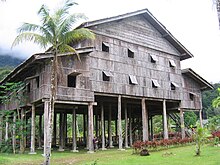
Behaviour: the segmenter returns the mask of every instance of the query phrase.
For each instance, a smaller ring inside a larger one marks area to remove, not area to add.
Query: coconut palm
[[[77,54],[76,50],[68,44],[74,41],[79,41],[85,39],[94,39],[96,35],[89,30],[84,28],[72,29],[74,24],[76,21],[86,17],[82,14],[70,14],[69,10],[72,6],[78,4],[70,0],[66,0],[63,6],[55,10],[53,14],[51,14],[49,8],[43,4],[38,12],[41,19],[41,25],[27,23],[23,23],[23,25],[18,29],[19,35],[15,39],[11,47],[13,47],[19,44],[24,41],[31,41],[39,45],[43,48],[50,48],[48,49],[53,55],[51,77],[51,85],[50,90],[51,90],[49,111],[48,120],[49,118],[48,131],[46,138],[47,144],[45,144],[46,148],[45,153],[45,160],[44,164],[50,164],[51,147],[52,139],[53,122],[54,108],[55,99],[57,86],[57,72],[58,62],[57,55],[60,53],[72,52],[73,54]]]

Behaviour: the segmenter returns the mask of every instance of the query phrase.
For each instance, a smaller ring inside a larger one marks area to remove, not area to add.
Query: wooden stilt
[[[56,147],[56,143],[57,131],[57,113],[54,112],[54,121],[53,125],[54,123],[53,132],[53,146]]]
[[[39,131],[38,140],[39,138],[38,143],[38,149],[42,149],[41,136],[42,138],[42,116],[40,113],[39,118]]]
[[[105,145],[105,132],[104,121],[105,123],[104,118],[104,107],[102,102],[101,104],[101,122],[102,136],[102,148],[100,149],[105,150],[106,150]]]
[[[60,113],[60,121],[59,125],[60,123],[59,132],[60,135],[59,140],[59,147],[58,151],[62,151],[60,152],[64,151],[64,113]]]
[[[0,146],[2,144],[3,140],[3,130],[2,132],[3,128],[1,124],[0,125]],[[3,117],[4,116],[0,115],[0,123],[3,123]]]
[[[203,129],[203,122],[202,113],[202,109],[200,109],[199,112],[200,124],[200,125]]]
[[[87,140],[86,136],[87,138],[86,133],[86,126],[87,128],[86,120],[87,116],[86,118],[86,114],[83,114],[83,138],[84,144],[87,144]]]
[[[112,129],[111,125],[112,117],[112,113],[111,104],[109,104],[109,108],[108,121],[108,134],[109,148],[114,148],[112,138]]]
[[[90,102],[88,105],[88,149],[89,149],[88,153],[94,153],[93,140],[94,137],[93,132],[93,104]]]
[[[143,141],[148,141],[149,140],[148,127],[148,113],[147,113],[145,100],[146,99],[142,98],[142,118],[143,132]]]
[[[15,155],[16,151],[16,113],[14,110],[13,117],[13,125],[12,136],[12,140],[13,152]]]
[[[20,142],[20,153],[24,153],[25,149],[24,145],[25,147],[24,142],[24,135],[22,132]],[[24,122],[25,113],[24,115],[24,110],[22,107],[21,112],[21,119],[20,117],[21,123],[22,123],[20,127],[20,131],[23,132],[24,126],[23,128],[24,124],[25,120]]]
[[[132,130],[132,117],[131,108],[129,111],[129,139],[130,147],[134,146],[133,145],[133,140],[132,135],[133,137]]]
[[[121,95],[119,95],[118,98],[118,136],[119,150],[123,150],[122,146],[123,146],[122,132],[122,128],[121,113]]]
[[[153,116],[150,117],[150,121],[151,125],[150,123],[151,129],[150,127],[151,133],[151,140],[154,140],[154,136],[153,125]]]
[[[72,148],[71,152],[80,152],[77,150],[77,146],[76,131],[76,107],[74,107],[72,113]]]
[[[184,118],[183,110],[182,109],[178,109],[180,110],[180,116],[181,130],[181,135],[182,139],[185,138],[185,131]]]
[[[166,106],[166,100],[163,100],[163,119],[164,133],[164,139],[168,139],[168,132],[167,119]]]
[[[125,112],[125,148],[129,148],[128,143],[128,121],[127,108],[127,103],[124,104]]]
[[[32,104],[32,108],[31,111],[32,109],[31,120],[31,144],[30,153],[28,154],[36,154],[35,149],[35,108],[34,104]]]

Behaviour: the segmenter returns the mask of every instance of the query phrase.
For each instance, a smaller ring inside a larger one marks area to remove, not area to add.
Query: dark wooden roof
[[[110,22],[115,21],[122,19],[124,19],[130,17],[139,15],[143,15],[150,24],[161,33],[162,36],[168,41],[179,51],[181,55],[180,60],[184,60],[193,57],[193,56],[178,40],[167,30],[165,26],[161,23],[150,13],[148,9],[142,9],[144,10],[139,10],[137,11],[124,14],[112,17],[101,19],[93,21],[86,22],[80,25],[78,28],[85,27],[89,27]]]
[[[190,68],[186,68],[188,69],[183,69],[182,72],[182,74],[187,76],[191,78],[197,82],[199,84],[200,84],[202,92],[204,90],[209,90],[213,89],[213,88],[212,84],[211,84],[204,79],[195,72]]]

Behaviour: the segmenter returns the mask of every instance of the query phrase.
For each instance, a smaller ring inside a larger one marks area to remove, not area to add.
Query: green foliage
[[[198,116],[194,113],[196,112],[184,112],[184,122],[188,124],[187,125],[191,126],[195,126],[198,119]]]
[[[220,84],[218,83],[214,84],[213,85],[214,89],[212,90],[204,91],[202,94],[202,100],[203,110],[205,117],[209,118],[210,117],[217,116],[215,115],[220,115],[220,108],[216,108],[212,106],[212,103],[213,99],[217,98],[219,94],[217,89],[220,88]]]
[[[209,136],[210,138],[210,133],[209,135],[207,128],[205,127],[201,127],[198,123],[197,125],[197,129],[196,127],[195,134],[194,133],[193,137],[196,143],[196,149],[195,153],[196,151],[196,156],[200,156],[201,154],[201,146],[206,142],[207,142]]]

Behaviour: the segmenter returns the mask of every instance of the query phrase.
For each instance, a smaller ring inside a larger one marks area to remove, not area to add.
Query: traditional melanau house
[[[96,34],[96,39],[92,41],[88,40],[78,43],[72,43],[80,55],[81,61],[77,60],[77,57],[67,54],[59,54],[59,63],[58,84],[55,105],[53,144],[58,145],[60,151],[64,150],[67,140],[67,115],[72,115],[72,133],[71,142],[73,151],[77,151],[77,146],[80,141],[76,135],[77,115],[83,115],[83,137],[81,140],[87,147],[89,151],[93,151],[93,136],[99,137],[104,150],[106,146],[106,141],[111,148],[114,145],[121,149],[132,145],[135,140],[152,140],[154,136],[152,120],[155,115],[161,115],[163,126],[163,139],[169,138],[167,121],[168,117],[173,119],[179,126],[182,137],[186,137],[184,126],[183,111],[199,111],[200,116],[200,120],[202,120],[201,112],[202,108],[201,93],[204,90],[212,89],[212,85],[196,73],[191,69],[187,69],[181,70],[181,61],[194,57],[147,9],[140,10],[117,16],[84,23],[79,26],[90,29]],[[32,136],[35,136],[35,118],[39,117],[38,123],[40,131],[36,138],[32,137],[31,144],[31,151],[34,152],[35,142],[40,148],[42,144],[42,132],[47,130],[47,116],[44,117],[44,128],[42,122],[42,118],[47,112],[50,94],[51,53],[42,53],[33,55],[8,75],[1,83],[23,81],[26,85],[26,103],[19,108],[32,122]],[[7,105],[7,109],[14,110],[15,106],[13,102]],[[116,124],[113,130],[112,123]],[[1,105],[2,110],[5,106]]]

